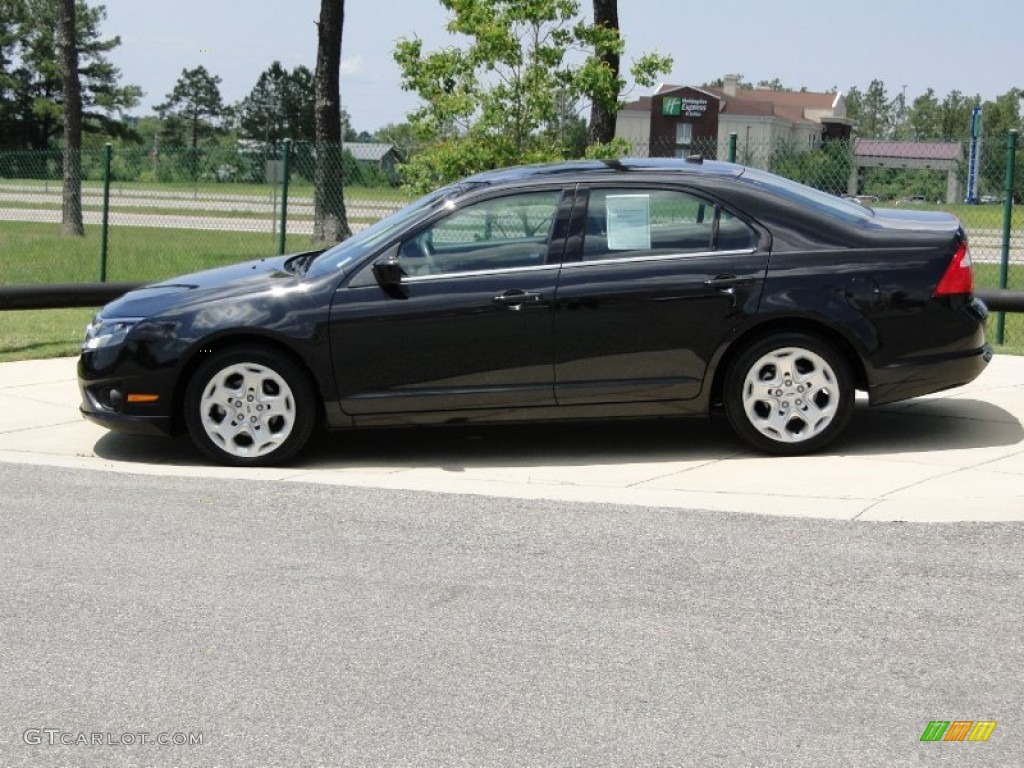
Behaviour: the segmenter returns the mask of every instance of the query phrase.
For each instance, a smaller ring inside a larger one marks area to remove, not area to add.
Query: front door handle
[[[513,289],[492,298],[493,303],[518,311],[525,306],[539,304],[543,302],[543,297],[542,293],[524,291],[519,289]]]
[[[741,277],[730,274],[724,274],[704,281],[704,285],[710,288],[723,289],[730,289],[736,286],[752,284],[754,281],[754,277]]]

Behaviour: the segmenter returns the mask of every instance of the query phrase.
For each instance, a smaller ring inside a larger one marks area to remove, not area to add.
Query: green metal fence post
[[[287,218],[287,212],[289,188],[289,180],[290,172],[289,168],[291,151],[291,139],[285,139],[283,144],[282,155],[282,187],[281,192],[282,196],[280,229],[278,255],[283,255],[286,250]]]
[[[1004,196],[1002,243],[999,285],[1000,289],[1007,289],[1010,244],[1012,221],[1015,174],[1015,160],[1018,134],[1016,130],[1011,129],[1008,134],[1007,141],[1006,164]],[[997,317],[996,332],[996,342],[1001,345],[1004,343],[1005,325],[1005,312],[999,312]]]
[[[736,163],[737,149],[737,134],[733,132],[728,135],[728,161],[732,163]]]
[[[106,282],[107,272],[108,246],[110,188],[112,144],[108,142],[104,148],[104,175],[102,220],[101,253],[100,274],[99,278],[100,282]]]

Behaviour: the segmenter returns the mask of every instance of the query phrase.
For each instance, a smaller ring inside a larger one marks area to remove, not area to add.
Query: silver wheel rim
[[[825,359],[813,352],[799,347],[787,347],[774,350],[759,358],[749,369],[743,384],[742,402],[747,419],[760,434],[773,441],[784,443],[800,443],[811,439],[825,431],[834,420],[838,412],[840,396],[838,382],[835,372]]]
[[[292,432],[296,417],[296,405],[294,396],[286,381],[273,369],[257,363],[239,363],[224,368],[211,377],[205,387],[199,403],[202,427],[209,438],[217,447],[234,457],[249,458],[265,456],[280,448]]]

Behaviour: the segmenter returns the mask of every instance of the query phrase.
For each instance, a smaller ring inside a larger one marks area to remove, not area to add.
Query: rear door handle
[[[754,281],[754,277],[741,277],[734,275],[720,275],[704,281],[704,285],[710,288],[723,289],[729,289],[736,286],[752,284]]]
[[[492,302],[496,304],[507,307],[513,310],[519,310],[528,305],[536,305],[543,302],[543,297],[542,293],[524,291],[519,289],[513,289],[492,298]]]

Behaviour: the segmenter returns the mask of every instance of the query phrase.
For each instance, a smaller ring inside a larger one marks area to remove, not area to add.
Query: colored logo
[[[936,742],[934,741],[987,741],[996,727],[997,721],[930,721],[919,741]]]

